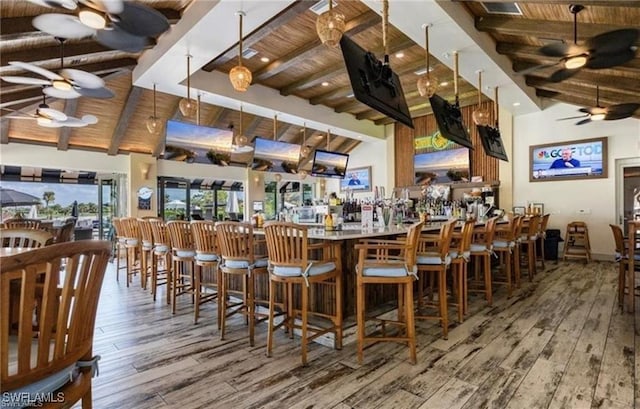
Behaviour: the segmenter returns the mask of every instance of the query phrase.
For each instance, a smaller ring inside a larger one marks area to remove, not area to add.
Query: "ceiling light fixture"
[[[420,77],[417,82],[417,86],[420,96],[425,96],[429,98],[433,96],[436,91],[438,86],[438,82],[437,78],[429,73],[430,69],[430,63],[429,40],[429,28],[430,24],[424,24],[425,32],[425,40],[426,62],[426,69],[425,74]]]
[[[605,119],[606,113],[595,113],[597,114],[592,114],[590,117],[591,121],[600,121]]]
[[[243,38],[242,34],[243,28],[243,18],[246,14],[242,11],[239,11],[235,14],[239,16],[239,44],[238,65],[231,69],[229,73],[229,77],[233,87],[237,91],[242,92],[246,92],[252,81],[252,74],[250,70],[242,65],[242,52]]]
[[[329,84],[329,82],[325,82],[327,81],[323,82],[320,84],[324,87],[327,87]]]
[[[193,118],[196,114],[197,108],[196,101],[190,98],[190,63],[191,55],[187,54],[187,97],[180,100],[179,105],[180,111],[184,117],[189,118]]]
[[[586,55],[582,54],[577,56],[571,57],[565,60],[564,65],[565,69],[577,69],[582,67],[587,63],[588,59]]]
[[[329,46],[334,47],[338,45],[345,30],[345,18],[343,14],[338,13],[333,10],[332,0],[329,0],[329,10],[319,15],[316,21],[316,25],[317,33],[322,43]]]
[[[261,57],[261,61],[266,63],[270,61],[271,60],[267,57]]]
[[[489,117],[490,115],[487,109],[482,108],[482,91],[481,93],[482,85],[482,70],[478,70],[478,100],[477,107],[472,114],[472,118],[475,124],[479,126],[484,126],[488,125],[489,121]]]
[[[78,12],[78,17],[81,23],[89,27],[97,30],[104,29],[106,25],[106,21],[105,16],[95,10],[88,7],[84,7]]]
[[[153,85],[153,115],[148,117],[146,124],[147,129],[150,134],[155,135],[159,135],[162,129],[162,124],[157,116],[156,107],[156,82]]]
[[[63,91],[68,91],[72,89],[72,85],[68,82],[64,80],[53,80],[51,84],[52,84],[53,88]]]

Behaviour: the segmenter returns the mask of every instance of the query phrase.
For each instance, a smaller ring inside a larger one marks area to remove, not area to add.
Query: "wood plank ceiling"
[[[152,91],[131,86],[131,71],[140,55],[107,49],[91,39],[65,41],[64,66],[90,71],[105,78],[108,87],[116,93],[116,97],[108,101],[86,98],[64,101],[47,100],[51,106],[77,117],[91,113],[99,118],[98,124],[82,128],[41,128],[34,121],[2,119],[2,144],[13,141],[51,145],[63,150],[72,148],[102,151],[112,154],[132,152],[159,154],[163,146],[163,137],[151,137],[146,130],[145,121],[153,111]],[[277,89],[283,96],[294,95],[308,100],[310,104],[321,104],[381,125],[394,122],[354,99],[339,49],[320,45],[315,29],[316,14],[309,9],[317,2],[307,0],[294,3],[264,26],[245,36],[243,45],[256,51],[254,56],[242,61],[253,73],[253,83]],[[572,41],[572,17],[568,10],[568,1],[548,2],[518,2],[523,16],[489,14],[480,2],[465,1],[466,7],[475,18],[477,30],[490,33],[495,40],[497,50],[511,59],[515,72],[533,65],[556,61],[540,55],[537,48],[551,41]],[[555,68],[534,71],[527,77],[527,84],[536,88],[537,96],[585,106],[595,106],[595,86],[601,86],[601,103],[605,105],[640,101],[640,56],[620,67],[601,70],[584,69],[577,75],[561,83],[551,83],[545,79]],[[36,6],[24,0],[0,2],[0,75],[34,76],[10,65],[9,61],[29,62],[54,70],[60,66],[60,46],[55,39],[34,29],[31,24],[32,17],[45,13],[60,11]],[[391,66],[399,75],[413,118],[431,113],[430,104],[416,91],[417,71],[425,67],[424,44],[417,44],[392,26],[389,33]],[[604,1],[583,1],[587,8],[579,16],[579,40],[616,28],[637,27],[640,20],[640,2]],[[361,2],[342,0],[335,8],[346,16],[348,35],[364,48],[382,54],[381,18]],[[33,112],[40,101],[41,91],[39,87],[2,83],[0,107]],[[226,129],[232,124],[237,131],[240,118],[239,111],[203,104],[201,115],[201,124]],[[250,136],[274,137],[273,118],[263,118],[246,113],[243,117],[244,133]],[[174,24],[191,0],[145,0],[140,2],[158,9]],[[160,118],[183,120],[178,108],[179,96],[157,93],[157,114]],[[431,58],[433,72],[444,84],[437,93],[453,101],[452,71],[435,58]],[[216,70],[226,73],[237,63],[237,47],[232,47],[202,67],[208,71]],[[301,126],[279,123],[275,137],[285,142],[302,143],[303,137]],[[349,152],[361,142],[334,134],[329,144],[329,150]],[[470,83],[460,80],[459,94],[462,107],[477,102],[477,91]],[[306,134],[308,146],[327,148],[326,131],[309,129]],[[10,113],[3,110],[3,117]]]

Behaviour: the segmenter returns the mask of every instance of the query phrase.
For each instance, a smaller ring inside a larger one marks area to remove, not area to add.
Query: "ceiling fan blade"
[[[148,46],[153,44],[151,39],[130,34],[114,25],[112,29],[108,29],[98,30],[96,34],[96,40],[101,44],[107,47],[128,52],[139,52]]]
[[[105,87],[101,88],[80,88],[76,90],[81,96],[92,98],[103,99],[109,99],[114,97],[115,93],[109,89]]]
[[[584,111],[580,110],[581,112],[585,112],[591,115],[607,114],[609,108],[605,108],[597,106],[595,107],[590,107],[584,108],[583,107]]]
[[[28,116],[13,116],[10,115],[5,117],[5,118],[10,119],[15,119],[32,120],[36,120],[37,118],[38,117]]]
[[[589,113],[590,108],[582,108],[578,110],[580,112]]]
[[[51,13],[39,15],[32,20],[33,26],[39,30],[55,37],[67,39],[80,39],[94,35],[96,30],[87,26],[80,22],[79,18],[73,15]]]
[[[583,118],[590,116],[587,114],[588,115],[583,115],[570,117],[560,118],[556,120],[558,121],[567,120]]]
[[[11,83],[29,85],[51,85],[51,81],[37,78],[26,77],[14,76],[2,76],[0,79],[7,82]]]
[[[155,37],[167,31],[170,27],[169,21],[163,14],[152,8],[141,4],[130,2],[125,2],[123,11],[117,14],[117,19],[113,22],[117,26],[130,34],[140,37]]]
[[[70,10],[75,10],[77,7],[77,3],[73,0],[27,0],[30,2],[37,5],[45,7],[54,8],[56,7],[63,8]]]
[[[124,2],[121,0],[79,0],[84,4],[92,8],[111,14],[118,14],[122,12],[124,8]]]
[[[23,62],[15,61],[11,61],[9,64],[40,75],[51,80],[62,80],[63,78],[59,75],[53,72],[33,64]]]
[[[607,120],[614,120],[627,118],[632,116],[640,107],[640,103],[625,103],[611,106],[607,108],[607,113],[604,119]]]
[[[581,46],[569,43],[560,42],[546,45],[540,48],[539,51],[543,54],[547,56],[556,57],[564,57],[586,53],[588,50]]]
[[[81,119],[85,123],[90,125],[98,123],[98,119],[96,116],[92,115],[83,115]]]
[[[76,128],[83,127],[89,125],[88,123],[83,121],[80,119],[73,117],[69,117],[67,120],[63,121],[58,121],[56,122],[60,124],[60,127],[72,127]]]
[[[625,63],[634,59],[635,57],[635,51],[630,49],[617,53],[595,53],[587,62],[585,66],[592,69],[598,69],[614,67]]]
[[[37,122],[39,126],[50,128],[59,128],[64,126],[63,123],[64,122],[54,121],[45,121],[47,120],[41,121],[40,120]]]
[[[598,53],[602,53],[606,54],[617,53],[629,50],[631,46],[633,46],[640,36],[640,30],[628,28],[629,29],[623,29],[606,32],[593,37],[586,41],[588,47]]]
[[[67,119],[67,115],[60,111],[50,108],[38,108],[37,112],[39,113],[37,114],[56,121],[64,121]]]
[[[555,82],[560,82],[564,80],[569,78],[574,75],[580,70],[578,69],[570,69],[562,68],[562,69],[555,71],[549,78],[550,81]]]
[[[559,64],[561,62],[555,62],[557,63],[546,64],[542,64],[533,66],[520,71],[516,72],[517,75],[527,75],[531,73],[540,69],[542,69],[555,66]]]
[[[576,123],[575,125],[582,125],[592,122],[590,117],[585,119],[584,119]]]
[[[65,90],[60,90],[53,87],[47,87],[43,89],[43,93],[51,97],[62,99],[73,99],[78,98],[82,95],[73,89]]]
[[[64,69],[60,71],[60,75],[64,78],[69,81],[75,86],[82,88],[89,88],[93,89],[97,88],[101,88],[105,86],[105,83],[103,79],[91,73],[85,71],[74,69]]]

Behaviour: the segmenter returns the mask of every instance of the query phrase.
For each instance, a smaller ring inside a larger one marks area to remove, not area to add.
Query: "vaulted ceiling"
[[[112,154],[132,152],[159,154],[163,147],[163,136],[150,136],[144,123],[153,110],[152,90],[133,85],[132,69],[137,65],[142,54],[111,50],[89,39],[64,41],[64,67],[85,70],[103,77],[116,96],[109,100],[82,98],[75,100],[46,99],[49,106],[76,117],[91,113],[99,118],[99,123],[83,128],[44,128],[29,120],[7,119],[8,109],[32,113],[41,101],[41,87],[1,83],[2,120],[0,130],[0,141],[36,143],[55,146],[62,150],[73,148],[103,151]],[[573,17],[568,10],[569,1],[517,2],[522,15],[490,14],[481,2],[459,1],[445,7],[463,9],[465,18],[472,19],[476,32],[469,35],[473,38],[488,34],[492,40],[492,51],[508,58],[508,64],[497,61],[506,75],[532,95],[539,106],[546,99],[584,106],[595,106],[595,87],[600,86],[600,103],[606,105],[640,101],[640,55],[619,67],[597,70],[583,69],[576,75],[557,84],[547,79],[557,66],[530,71],[526,76],[516,74],[535,65],[556,63],[560,59],[543,56],[539,51],[540,46],[558,41],[573,42]],[[354,99],[340,50],[322,45],[318,39],[315,28],[316,13],[310,9],[317,1],[294,1],[266,19],[266,24],[257,25],[244,33],[244,46],[256,53],[242,61],[253,73],[252,87],[260,86],[277,91],[279,96],[305,103],[375,125],[389,124],[394,121]],[[0,1],[0,75],[38,76],[7,64],[11,61],[29,62],[54,71],[60,67],[61,45],[56,39],[33,28],[31,21],[34,16],[60,10],[37,6],[24,0]],[[424,43],[392,26],[388,35],[391,66],[399,75],[413,118],[431,113],[430,105],[416,90],[417,72],[425,67]],[[597,34],[619,28],[640,27],[640,1],[585,1],[586,9],[578,15],[578,40],[582,41]],[[382,56],[381,16],[368,2],[339,0],[336,9],[345,15],[347,35],[364,48]],[[273,116],[246,112],[242,118],[244,133],[252,137],[258,135],[295,143],[303,143],[302,123],[279,122],[274,134]],[[225,74],[237,63],[237,29],[227,31],[210,29],[211,34],[230,38],[228,46],[197,66],[200,75]],[[310,126],[307,132],[307,145],[348,152],[360,143],[359,139],[335,131],[327,143],[327,127]],[[163,45],[164,36],[169,37],[186,28],[179,25],[191,4],[188,0],[145,0],[140,2],[159,10],[173,25],[172,30],[158,39],[157,49]],[[226,129],[232,124],[238,131],[240,115],[237,107],[202,103],[200,124]],[[431,66],[442,85],[438,93],[451,101],[453,97],[452,61],[432,50],[442,49],[443,43],[431,44],[432,53]],[[156,113],[160,118],[183,120],[178,107],[179,100],[185,95],[163,84],[160,78]],[[459,93],[461,106],[477,102],[476,79],[467,75],[467,80],[460,78]],[[181,79],[186,78],[186,60],[173,61],[184,74]],[[461,64],[473,65],[475,61],[462,55]],[[237,24],[236,16],[228,16],[232,26]],[[207,101],[210,92],[203,88],[203,99]],[[440,30],[435,21],[431,31]]]

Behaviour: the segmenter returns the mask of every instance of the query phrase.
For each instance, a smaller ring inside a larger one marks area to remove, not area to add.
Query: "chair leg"
[[[274,325],[275,303],[275,293],[274,284],[273,280],[269,279],[269,307],[268,324],[267,345],[267,349],[266,354],[269,358],[271,355],[273,340]],[[224,280],[222,284],[224,295]]]
[[[512,295],[512,276],[511,255],[511,251],[507,249],[505,260],[506,258],[505,264],[504,262],[505,267],[507,282],[508,297],[509,299]]]
[[[167,269],[166,276],[166,300],[167,304],[171,304],[171,299],[170,299],[173,287],[174,267],[174,262],[172,257],[170,253],[166,254],[165,268]]]
[[[413,301],[413,282],[408,282],[405,286],[405,291],[404,291],[406,298],[405,304],[406,312],[405,314],[406,318],[406,325],[409,351],[410,363],[415,364],[417,360],[416,351],[416,344],[415,323]]]
[[[293,283],[286,283],[287,289],[287,310],[285,318],[287,321],[287,330],[289,334],[289,338],[293,340],[294,336],[293,326],[295,319],[293,305]]]
[[[463,273],[462,280],[463,286],[464,308],[463,312],[466,314],[468,313],[468,263],[466,260],[463,264]]]
[[[151,276],[150,281],[152,297],[154,302],[156,301],[157,289],[157,278],[158,270],[157,266],[158,258],[154,251],[152,251],[151,254]]]
[[[222,293],[222,289],[224,277],[219,265],[220,264],[216,265],[217,299],[217,326],[219,331],[221,328],[222,317],[225,312],[226,301],[226,297]]]
[[[342,272],[339,272],[336,276],[335,281],[336,285],[335,286],[336,295],[335,296],[336,302],[335,311],[336,315],[335,320],[336,330],[334,346],[336,349],[341,350],[342,348],[342,340],[343,336],[342,321],[343,317],[342,306]]]
[[[619,265],[618,284],[618,304],[622,311],[623,309],[624,311],[624,297],[625,281],[626,275],[625,273],[626,269],[623,263],[621,261]]]
[[[357,329],[357,335],[358,351],[357,355],[359,364],[363,364],[363,353],[365,333],[365,295],[364,284],[358,276],[356,286],[356,307]]]
[[[304,283],[302,283],[301,286],[302,287],[301,292],[302,293],[301,302],[302,327],[301,329],[302,333],[301,338],[301,351],[302,365],[307,367],[307,357],[308,335],[307,331],[308,319],[308,309],[309,287]]]
[[[455,283],[456,287],[457,304],[458,304],[457,308],[458,318],[459,323],[462,323],[464,320],[464,287],[464,280],[462,276],[463,268],[463,263],[458,263],[455,267],[454,277],[456,277]]]
[[[443,337],[445,340],[448,339],[448,311],[446,289],[446,270],[441,270],[438,278],[439,284],[439,305],[440,309],[441,321],[443,333]]]
[[[201,282],[202,272],[203,266],[199,265],[194,265],[194,271],[193,278],[194,276],[193,290],[195,298],[194,311],[194,324],[197,324],[198,319],[199,315],[201,296],[202,296],[201,291]]]
[[[225,274],[223,274],[222,281],[219,286],[219,297],[221,300],[220,315],[219,326],[220,336],[220,340],[224,340],[225,329],[227,312],[227,290],[228,276]],[[271,292],[271,286],[270,289]]]
[[[176,314],[177,289],[179,277],[178,261],[174,260],[173,263],[172,281],[170,282],[172,283],[171,288],[171,298],[172,310],[172,314]]]
[[[246,304],[247,312],[249,320],[249,332],[250,346],[254,346],[255,319],[255,300],[254,293],[255,283],[254,274],[250,273],[246,276],[247,286],[247,298],[245,302]]]
[[[515,279],[516,287],[519,288],[521,287],[521,279],[520,258],[520,249],[519,244],[516,243],[513,250],[513,266],[515,273]]]
[[[541,256],[541,260],[543,271],[546,270],[545,261],[545,240],[543,237],[541,240],[541,252],[540,250]]]
[[[485,283],[486,299],[490,307],[492,304],[492,291],[490,258],[490,254],[483,255],[484,261],[484,269]]]

